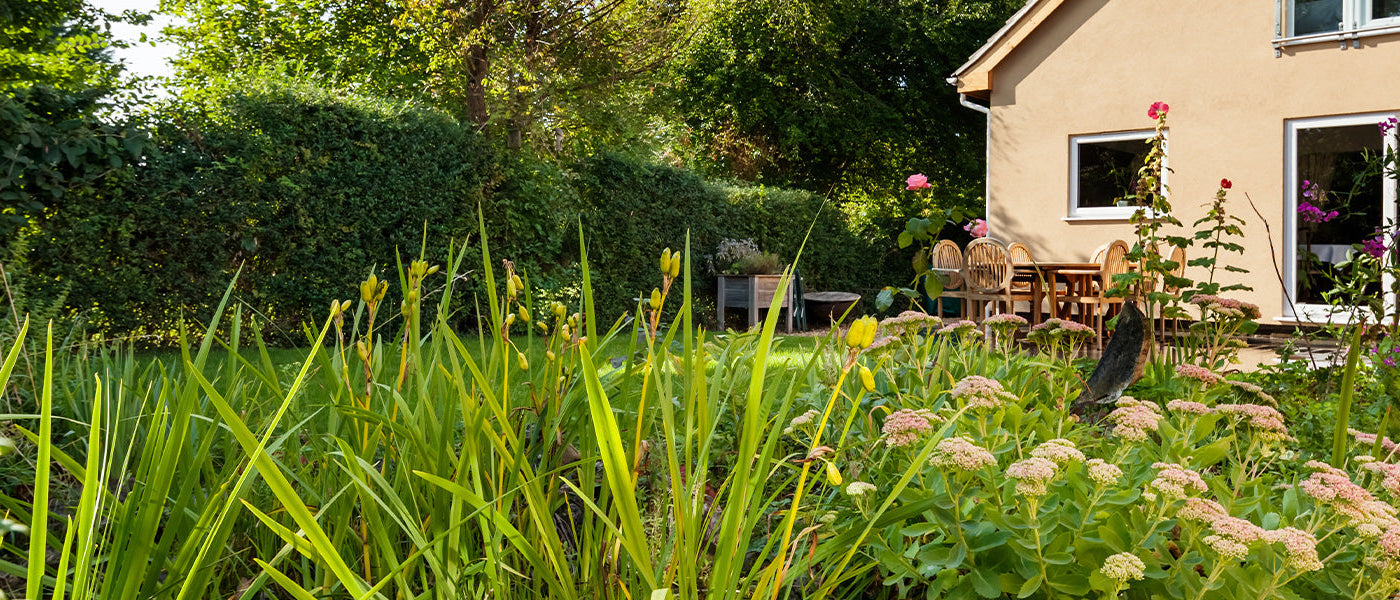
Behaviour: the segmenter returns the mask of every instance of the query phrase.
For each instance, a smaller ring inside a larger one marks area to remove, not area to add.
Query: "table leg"
[[[1030,309],[1032,326],[1040,324],[1042,321],[1041,304],[1044,292],[1041,283],[1041,274],[1037,273],[1031,282],[1031,289],[1032,297]]]

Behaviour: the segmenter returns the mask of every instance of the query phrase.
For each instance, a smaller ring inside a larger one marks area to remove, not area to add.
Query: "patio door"
[[[1350,311],[1336,311],[1324,298],[1333,287],[1330,277],[1347,276],[1346,259],[1352,248],[1393,225],[1397,216],[1396,180],[1389,174],[1366,172],[1366,157],[1395,147],[1395,133],[1385,135],[1378,124],[1397,113],[1371,113],[1367,114],[1290,120],[1286,125],[1285,228],[1285,285],[1293,307],[1284,306],[1292,318],[1303,321],[1350,320]],[[1386,295],[1387,306],[1395,305],[1389,281],[1371,283],[1367,291]]]

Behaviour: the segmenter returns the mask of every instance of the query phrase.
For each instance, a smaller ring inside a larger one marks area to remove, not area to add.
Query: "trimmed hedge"
[[[67,298],[67,315],[86,317],[91,331],[114,335],[151,334],[166,340],[181,316],[205,320],[237,272],[236,300],[270,320],[274,342],[300,343],[300,325],[321,320],[330,300],[351,298],[371,268],[393,280],[395,253],[407,260],[425,247],[430,261],[443,263],[449,243],[470,240],[466,268],[479,273],[478,206],[482,209],[493,257],[512,260],[544,298],[576,301],[579,295],[578,224],[588,244],[599,317],[611,319],[627,314],[660,282],[656,261],[663,247],[681,249],[690,230],[699,316],[713,326],[714,277],[706,261],[723,238],[753,238],[763,248],[792,260],[812,227],[800,265],[808,289],[856,291],[872,299],[876,289],[906,277],[907,258],[893,252],[893,236],[903,219],[872,220],[806,191],[708,183],[692,172],[605,151],[568,166],[518,153],[497,155],[474,129],[442,113],[403,103],[330,92],[311,85],[274,79],[257,79],[202,95],[210,101],[161,113],[153,133],[160,150],[111,178],[113,185],[65,197],[26,235],[26,290],[40,298]],[[456,325],[474,326],[472,291],[480,292],[481,280],[470,274]],[[394,285],[386,305],[397,307]]]

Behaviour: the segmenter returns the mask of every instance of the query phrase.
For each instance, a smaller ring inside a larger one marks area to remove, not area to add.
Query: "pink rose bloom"
[[[1148,113],[1149,117],[1155,120],[1161,117],[1165,117],[1169,110],[1168,103],[1157,101],[1150,106]]]
[[[989,229],[985,220],[981,219],[974,219],[964,226],[964,230],[970,233],[974,237],[976,238],[987,237]]]
[[[907,186],[906,189],[912,191],[931,187],[926,176],[921,173],[909,176],[906,181]]]

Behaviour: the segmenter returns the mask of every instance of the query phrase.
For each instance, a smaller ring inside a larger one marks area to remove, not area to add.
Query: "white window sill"
[[[1400,34],[1400,25],[1394,24],[1386,24],[1373,27],[1277,38],[1272,41],[1276,57],[1280,57],[1284,48],[1292,46],[1298,46],[1325,43],[1338,43],[1343,51],[1349,46],[1360,49],[1360,39],[1387,35]]]

